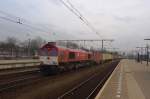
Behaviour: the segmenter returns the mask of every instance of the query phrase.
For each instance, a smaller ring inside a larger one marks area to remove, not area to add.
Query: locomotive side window
[[[75,52],[69,52],[69,59],[75,59]]]
[[[91,57],[91,54],[88,54],[88,59],[92,58]]]

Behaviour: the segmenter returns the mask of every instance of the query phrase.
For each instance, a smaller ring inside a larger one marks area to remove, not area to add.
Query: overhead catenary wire
[[[80,13],[78,9],[76,9],[72,3],[68,0],[67,1],[67,3],[79,14],[82,20],[86,22],[86,24],[90,26],[91,27],[92,27],[93,30],[94,28],[92,25],[90,25],[90,22]],[[95,31],[96,30],[94,30],[94,31]]]
[[[1,19],[8,21],[15,23],[17,23],[17,21],[11,19],[6,17],[0,16]]]
[[[42,32],[50,33],[48,32],[50,31],[47,31],[44,29],[34,26],[32,26],[30,22],[27,20],[13,15],[6,12],[0,10],[0,19],[2,19],[6,21],[7,21],[18,24],[22,25],[26,27],[28,27],[35,30]]]
[[[27,20],[17,16],[11,14],[3,11],[1,9],[0,11],[0,19],[11,22],[17,24],[24,26],[37,31],[40,32],[48,33],[52,33],[50,34],[54,36],[53,32],[52,31],[50,32],[48,30],[44,29],[43,30],[40,25],[40,29],[39,27],[35,26],[33,26],[31,22]],[[58,35],[54,35],[61,38],[63,37],[59,35]]]
[[[101,37],[100,33],[96,30],[90,22],[82,15],[78,9],[76,9],[74,5],[68,0],[65,2],[64,0],[60,0],[60,2],[74,14],[85,24],[97,35],[100,37]]]
[[[70,9],[70,5],[69,7],[63,0],[60,0],[61,3],[73,13],[79,18],[82,20],[81,16],[77,13],[71,8]]]
[[[44,29],[31,25],[31,23],[28,23],[28,21],[20,17],[12,15],[12,14],[5,12],[0,10],[0,12],[2,16],[0,16],[1,19],[11,22],[16,23],[20,25],[23,25],[30,28],[35,30],[44,32],[49,33],[49,31],[47,31]],[[78,16],[79,19],[84,23],[95,33],[100,36],[100,35],[96,30],[85,17],[81,14],[79,10],[74,7],[74,5],[67,1],[68,3],[67,5],[65,1],[64,3],[64,0],[59,0],[62,1],[63,4],[72,12],[77,16]]]
[[[7,17],[16,19],[19,18],[13,15],[8,13],[1,10],[0,9],[0,14],[5,15]]]

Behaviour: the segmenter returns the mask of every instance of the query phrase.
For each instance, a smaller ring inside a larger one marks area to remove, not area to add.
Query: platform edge
[[[119,63],[115,68],[110,77],[109,77],[104,85],[95,98],[96,99],[100,99],[100,97],[103,91],[108,84],[111,79],[115,73],[121,62],[121,60]]]

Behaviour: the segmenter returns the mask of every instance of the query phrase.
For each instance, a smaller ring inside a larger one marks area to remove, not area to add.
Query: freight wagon
[[[113,57],[111,53],[103,53],[102,56],[102,61],[105,62],[110,61],[114,58]]]

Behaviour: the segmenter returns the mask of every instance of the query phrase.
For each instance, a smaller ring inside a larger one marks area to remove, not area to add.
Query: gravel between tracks
[[[80,83],[85,80],[89,77],[97,72],[101,72],[103,69],[108,67],[109,66],[105,64],[105,65],[89,67],[88,68],[80,69],[80,70],[67,73],[64,73],[59,75],[47,77],[42,77],[44,78],[37,82],[34,82],[31,84],[30,85],[15,89],[10,91],[6,93],[0,94],[0,99],[58,99],[56,98],[65,92],[70,89],[74,86]]]

